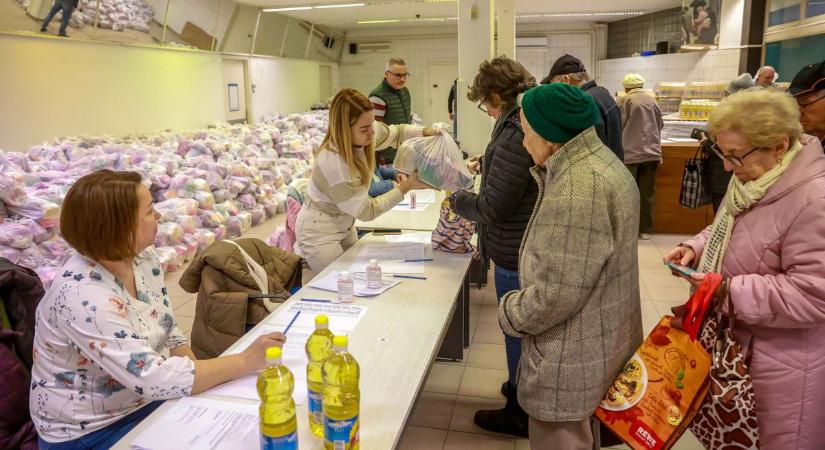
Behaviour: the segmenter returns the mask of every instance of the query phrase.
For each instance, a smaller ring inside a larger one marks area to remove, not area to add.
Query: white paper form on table
[[[259,335],[283,330],[299,310],[301,313],[287,334],[287,341],[283,349],[283,363],[292,371],[295,381],[295,389],[293,393],[293,399],[298,405],[305,404],[307,395],[306,374],[307,360],[305,350],[306,341],[314,329],[315,315],[324,314],[329,317],[330,329],[334,334],[347,334],[353,331],[368,309],[367,306],[300,302],[292,302],[289,307],[277,310],[273,317],[256,329],[254,333],[248,333],[243,339],[243,343],[226,354],[237,354],[248,347]],[[220,396],[258,400],[257,385],[257,374],[224,383],[208,391],[208,394]]]
[[[403,262],[407,260],[418,260],[432,258],[431,241],[425,243],[419,242],[401,242],[382,244],[365,244],[355,261],[348,270],[352,273],[365,273],[367,265],[371,259],[376,259],[379,263],[384,274],[424,274],[427,261],[411,262]]]
[[[405,243],[415,243],[427,245],[431,244],[432,240],[432,232],[416,232],[414,233],[410,233],[394,235],[386,235],[385,238],[386,242],[390,244]]]
[[[369,288],[367,284],[366,275],[363,273],[351,273],[354,287],[354,295],[360,297],[367,297],[380,295],[400,283],[400,280],[382,279],[381,287],[377,288]],[[339,272],[333,271],[323,278],[317,277],[308,284],[309,287],[335,292],[338,290],[337,283],[339,276]]]
[[[150,428],[139,435],[132,443],[132,448],[152,450],[174,449],[201,450],[219,449],[224,450],[243,450],[258,447],[260,437],[258,404],[243,403],[196,397],[183,397]]]
[[[411,194],[413,191],[416,195],[416,204],[431,204],[436,203],[436,198],[435,191],[430,189],[423,189],[421,190],[414,190],[407,193],[401,203],[404,204],[409,205],[411,201]]]

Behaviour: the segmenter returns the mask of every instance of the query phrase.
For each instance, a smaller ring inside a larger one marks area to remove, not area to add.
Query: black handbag
[[[710,188],[706,174],[705,167],[707,160],[705,155],[700,156],[701,145],[692,159],[691,157],[686,161],[682,180],[679,201],[682,206],[689,208],[698,208],[710,204],[712,200]]]

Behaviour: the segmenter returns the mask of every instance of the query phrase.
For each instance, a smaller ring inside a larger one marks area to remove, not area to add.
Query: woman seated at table
[[[319,273],[342,254],[358,240],[354,226],[355,219],[369,221],[388,211],[402,200],[404,195],[411,189],[422,189],[430,187],[418,180],[417,173],[412,173],[387,193],[374,198],[369,196],[375,162],[375,151],[390,147],[398,148],[407,139],[436,133],[428,128],[410,125],[388,125],[375,121],[372,102],[357,90],[344,88],[334,97],[329,110],[329,128],[324,140],[316,153],[307,197],[296,224],[296,251],[304,258],[315,273]]]
[[[720,273],[729,280],[728,289],[732,310],[725,308],[724,313],[734,318],[733,333],[747,355],[752,355],[748,362],[755,398],[759,447],[766,449],[821,449],[825,448],[825,337],[825,158],[819,139],[802,133],[799,108],[791,96],[774,88],[736,93],[727,98],[710,115],[708,128],[715,142],[713,150],[733,174],[727,193],[712,225],[668,253],[664,261],[699,268],[689,281],[697,286],[707,273]]]
[[[104,449],[112,446],[165,400],[200,393],[226,381],[250,374],[265,366],[265,348],[284,345],[285,337],[279,332],[259,337],[249,348],[239,354],[197,361],[175,320],[157,255],[153,247],[159,214],[154,210],[150,193],[138,173],[103,170],[80,178],[70,189],[62,206],[60,226],[63,237],[78,253],[65,263],[37,308],[34,344],[30,412],[40,437],[40,449]]]

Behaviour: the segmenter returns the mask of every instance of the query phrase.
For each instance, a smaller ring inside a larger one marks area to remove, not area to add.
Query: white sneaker
[[[639,235],[639,239],[642,240],[650,240],[651,238],[650,234],[646,233],[640,233]]]

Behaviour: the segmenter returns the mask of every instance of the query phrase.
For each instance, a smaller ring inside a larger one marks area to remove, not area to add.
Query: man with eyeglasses
[[[825,100],[825,60],[817,64],[810,64],[802,68],[796,75],[790,85],[789,91],[796,99],[801,111],[800,121],[806,134],[818,137],[825,147]]]
[[[370,94],[369,98],[373,105],[375,119],[388,125],[407,124],[412,123],[411,96],[405,84],[410,75],[405,62],[402,58],[393,57],[387,62],[383,80]],[[397,152],[396,148],[388,148],[377,153],[379,164],[392,164]]]

